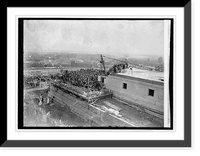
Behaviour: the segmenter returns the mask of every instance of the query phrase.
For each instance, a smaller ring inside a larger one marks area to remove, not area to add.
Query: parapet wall
[[[53,102],[59,104],[63,106],[67,106],[67,108],[71,110],[74,113],[85,120],[98,126],[105,127],[103,126],[109,127],[107,126],[116,127],[132,127],[133,125],[124,120],[114,116],[105,111],[104,111],[99,108],[92,105],[91,105],[85,101],[81,101],[80,99],[76,99],[76,98],[66,93],[59,89],[51,88],[49,93],[48,94],[49,98],[53,98]]]

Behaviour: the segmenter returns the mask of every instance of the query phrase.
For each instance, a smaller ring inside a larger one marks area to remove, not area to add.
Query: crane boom
[[[101,53],[101,57],[100,55],[101,59],[100,63],[102,64],[104,72],[104,74],[106,74],[105,63],[104,58],[103,60],[103,55]]]
[[[122,62],[124,65],[123,69],[127,68],[128,67],[128,63],[127,59],[125,60],[121,60],[106,56],[103,56],[101,53],[100,58],[101,58],[100,62],[103,67],[103,71],[105,75],[107,75],[110,71],[111,70],[112,70],[114,66],[108,70],[108,73],[106,71],[105,62],[103,58],[104,57],[117,61]],[[115,70],[115,69],[114,68],[114,70]]]
[[[113,60],[114,60],[122,62],[127,63],[127,60],[121,60],[110,57],[106,56],[102,56]]]

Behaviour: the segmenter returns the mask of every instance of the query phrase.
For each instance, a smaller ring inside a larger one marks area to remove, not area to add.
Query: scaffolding
[[[93,102],[98,100],[109,96],[110,97],[112,97],[112,92],[110,90],[106,89],[102,89],[99,91],[91,91],[93,90],[84,91],[86,90],[80,87],[74,86],[70,84],[66,84],[58,82],[55,82],[51,83],[51,86],[53,86],[57,88],[60,88],[64,90],[77,96],[86,100],[90,103],[95,103]]]

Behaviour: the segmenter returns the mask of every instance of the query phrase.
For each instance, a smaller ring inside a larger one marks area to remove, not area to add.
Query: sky
[[[24,51],[27,52],[77,52],[86,53],[107,54],[122,57],[148,56],[164,56],[164,20],[24,20]]]

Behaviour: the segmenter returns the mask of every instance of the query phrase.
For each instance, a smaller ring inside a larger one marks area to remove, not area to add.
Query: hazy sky
[[[162,20],[99,20],[26,20],[24,23],[24,42],[25,42],[24,46],[25,52],[35,52],[68,51],[97,53],[110,54],[110,55],[132,57],[142,55],[152,55],[163,56],[164,46],[164,21]]]

